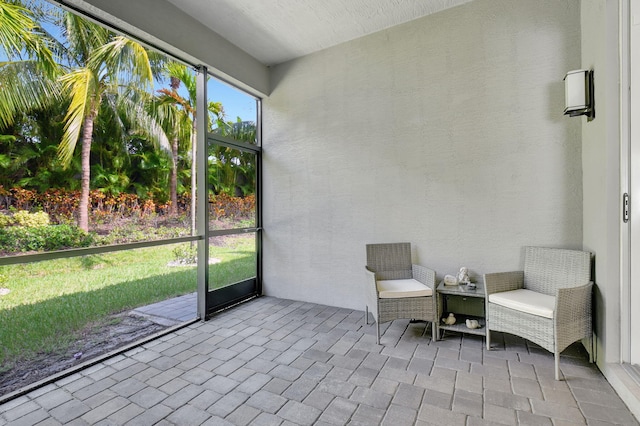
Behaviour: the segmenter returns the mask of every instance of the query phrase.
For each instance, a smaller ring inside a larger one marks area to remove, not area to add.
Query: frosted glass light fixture
[[[583,115],[586,115],[589,121],[593,120],[595,116],[593,101],[593,70],[580,69],[578,70],[569,71],[564,78],[565,86],[565,107],[564,114],[571,117]]]

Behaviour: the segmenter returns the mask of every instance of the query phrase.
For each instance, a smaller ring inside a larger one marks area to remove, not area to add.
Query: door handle
[[[629,222],[630,214],[630,201],[628,192],[623,194],[622,218],[624,223],[628,223]]]

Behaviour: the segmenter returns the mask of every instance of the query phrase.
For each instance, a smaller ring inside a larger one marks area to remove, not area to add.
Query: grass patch
[[[197,272],[195,266],[169,267],[175,245],[169,245],[66,259],[59,259],[35,263],[0,267],[0,287],[11,290],[0,298],[0,372],[9,369],[15,359],[29,359],[37,354],[58,352],[67,348],[79,331],[89,324],[104,319],[109,315],[195,291],[197,286]],[[255,245],[253,236],[228,238],[223,246],[210,245],[210,256],[222,261],[210,266],[210,288],[221,287],[255,275]]]
[[[221,259],[220,263],[211,264],[209,270],[209,283],[210,289],[220,288],[251,277],[255,276],[257,264],[257,260],[255,246],[255,237],[251,234],[223,238],[225,242],[223,246],[218,246],[210,245],[210,258]]]

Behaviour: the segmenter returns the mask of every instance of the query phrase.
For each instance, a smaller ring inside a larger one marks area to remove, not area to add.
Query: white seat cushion
[[[519,311],[547,318],[553,319],[555,306],[555,297],[525,289],[516,290],[501,292],[489,295],[489,302]]]
[[[398,279],[396,280],[383,280],[377,281],[377,286],[380,298],[398,298],[415,297],[432,296],[432,289],[425,285],[414,279]]]

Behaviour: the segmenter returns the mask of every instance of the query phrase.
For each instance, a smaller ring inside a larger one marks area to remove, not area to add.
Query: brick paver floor
[[[201,425],[312,425],[466,425],[601,425],[612,424],[639,425],[634,417],[578,344],[571,347],[562,354],[561,368],[565,381],[554,381],[553,355],[517,337],[492,333],[493,349],[487,352],[480,337],[448,333],[441,341],[433,342],[423,323],[395,322],[382,325],[382,345],[375,345],[375,325],[364,325],[364,312],[267,297],[262,297],[220,313],[207,322],[196,322],[0,405],[0,425]]]

